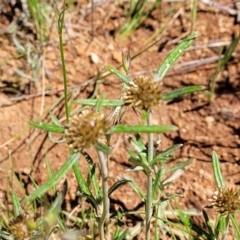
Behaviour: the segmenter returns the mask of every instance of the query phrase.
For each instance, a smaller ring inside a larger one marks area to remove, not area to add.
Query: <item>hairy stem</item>
[[[152,172],[150,172],[147,177],[147,187],[146,206],[146,229],[145,238],[146,240],[150,240],[150,231],[152,212],[152,176]],[[148,162],[151,162],[153,158],[153,133],[149,133],[148,136]],[[149,113],[147,123],[149,126],[152,125],[152,115],[150,111]]]
[[[103,197],[102,214],[100,218],[99,225],[99,230],[100,238],[101,240],[105,240],[104,225],[104,223],[108,221],[109,217],[109,210],[110,206],[109,206],[108,187],[108,171],[107,162],[102,151],[98,151],[99,160],[100,160],[101,169],[102,185]]]

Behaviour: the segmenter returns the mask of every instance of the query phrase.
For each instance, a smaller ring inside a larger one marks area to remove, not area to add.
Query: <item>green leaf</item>
[[[109,66],[106,66],[106,69],[117,76],[118,77],[126,84],[128,85],[131,80],[128,76],[122,73],[117,69],[113,67]]]
[[[149,164],[147,158],[147,153],[145,152],[141,152],[139,153],[140,159],[140,161],[144,163],[145,165],[149,167]]]
[[[73,166],[73,170],[75,175],[75,177],[78,183],[79,187],[79,188],[81,192],[82,193],[87,196],[91,196],[91,193],[85,180],[79,167],[79,165],[77,161]]]
[[[115,107],[124,105],[124,101],[121,99],[115,99],[111,100],[102,100],[101,103],[102,105],[100,106],[107,107]],[[96,106],[96,103],[99,101],[96,99],[79,99],[73,102],[75,102],[75,103],[88,106]]]
[[[159,154],[155,157],[153,159],[150,164],[150,166],[154,166],[158,161],[162,161],[166,162],[165,161],[172,158],[172,155],[173,151],[174,151],[182,146],[184,144],[178,144],[174,145],[171,147],[165,150]]]
[[[145,200],[146,199],[146,195],[145,194],[139,186],[135,181],[135,180],[128,176],[123,176],[123,179],[125,179],[129,181],[129,183],[136,192],[137,193],[138,193],[141,198]]]
[[[157,191],[159,188],[159,184],[161,184],[160,179],[161,181],[162,172],[162,168],[161,168],[157,171],[156,178],[155,176],[152,192],[152,199],[154,200],[156,196],[157,192]]]
[[[114,183],[114,184],[109,190],[108,195],[110,198],[110,196],[116,189],[125,184],[129,182],[131,182],[131,180],[123,179],[121,180],[120,180]]]
[[[88,191],[84,193],[87,195],[91,195],[90,193],[89,186],[93,185],[93,189],[95,194],[95,198],[98,199],[100,198],[100,189],[99,187],[97,178],[96,173],[96,163],[94,163],[92,158],[91,157],[87,152],[83,151],[82,150],[82,154],[86,160],[89,166],[88,173],[87,182],[87,184],[83,178],[83,180],[84,188],[88,189]]]
[[[135,159],[139,161],[140,161],[140,158],[137,153],[135,153],[132,149],[128,148],[126,149],[130,156],[130,157]]]
[[[151,168],[149,166],[147,159],[146,153],[139,153],[136,158],[130,157],[129,160],[134,166],[141,166],[147,175],[148,174],[151,172]]]
[[[106,133],[108,134],[117,133],[154,133],[163,133],[165,132],[178,130],[178,128],[176,126],[172,125],[153,125],[149,126],[139,125],[119,125],[115,126],[112,126],[110,130]]]
[[[132,172],[143,171],[144,169],[144,168],[140,166],[136,166],[136,167],[126,169],[125,172]],[[136,165],[137,165],[137,164],[136,163]]]
[[[60,209],[62,204],[67,192],[68,188],[68,183],[66,179],[64,182],[62,191],[60,192],[51,204],[50,209],[49,207],[48,211],[53,211],[53,210],[58,208],[59,211]]]
[[[203,215],[205,222],[206,225],[209,233],[210,233],[210,235],[214,236],[214,233],[212,229],[210,220],[205,210],[203,208],[202,213],[203,211]]]
[[[183,195],[181,194],[173,194],[171,195],[166,197],[162,197],[159,199],[153,202],[155,203],[152,204],[157,205],[161,205],[161,207],[163,207],[163,203],[165,202],[169,202],[169,200],[183,197]]]
[[[187,94],[195,93],[195,92],[204,90],[206,88],[203,86],[189,86],[185,87],[178,89],[172,91],[167,93],[163,93],[163,95],[162,100],[167,101],[172,100],[172,99],[180,97]]]
[[[191,232],[193,231],[199,235],[197,236],[201,236],[201,240],[203,237],[203,239],[208,240],[214,240],[211,235],[202,228],[201,229],[200,225],[196,224],[191,220],[189,216],[187,216],[184,212],[180,211],[179,210],[178,215],[184,226],[191,230]]]
[[[64,129],[65,131],[64,127],[59,126],[55,124],[43,123],[44,122],[33,121],[29,121],[29,125],[30,125],[37,128],[48,132],[63,133],[64,133]]]
[[[234,229],[237,237],[236,239],[240,239],[240,234],[239,221],[237,221],[236,217],[232,215],[230,215],[230,218]]]
[[[97,201],[99,200],[95,199],[92,195],[87,195],[83,194],[88,200],[92,206],[96,211],[97,213],[96,212],[97,215],[100,214],[101,209],[100,211],[101,205],[100,207],[98,202],[100,201],[101,203],[101,200]]]
[[[116,240],[124,240],[127,235],[129,231],[129,229],[127,229],[122,233],[121,234]]]
[[[180,219],[180,220],[183,224],[185,227],[189,227],[190,229],[191,225],[191,221],[190,217],[181,210],[178,211],[178,215]]]
[[[99,183],[97,179],[96,168],[96,163],[94,163],[94,164],[90,166],[89,171],[89,181],[90,179],[89,185],[90,187],[90,182],[93,187],[94,192],[95,194],[95,198],[98,199],[101,197]]]
[[[179,169],[182,169],[187,166],[191,164],[194,160],[195,159],[189,159],[185,161],[184,161],[173,166],[169,168],[165,171],[164,170],[164,174],[167,174],[171,172],[175,171]]]
[[[163,155],[161,156],[166,157],[172,156],[172,153],[177,149],[183,146],[183,144],[176,144],[162,151],[159,155]]]
[[[104,153],[109,154],[111,152],[111,148],[110,150],[109,146],[106,145],[98,142],[98,143],[95,144],[94,146],[95,146],[97,150],[102,151]]]
[[[223,68],[228,62],[232,56],[233,53],[235,49],[238,45],[240,40],[240,33],[237,37],[232,40],[230,45],[228,47],[224,55],[224,57],[220,59],[219,69]]]
[[[55,115],[51,112],[50,111],[50,116],[52,120],[52,122],[56,125],[60,127],[64,127],[62,125]]]
[[[157,75],[160,79],[161,81],[168,71],[182,54],[192,43],[195,38],[197,37],[198,33],[196,32],[194,32],[180,43],[174,50],[173,49],[162,64],[157,71]]]
[[[98,99],[97,99],[95,107],[97,112],[99,112],[103,106],[104,96],[102,96]]]
[[[139,134],[137,132],[135,135],[136,139],[137,140],[135,140],[131,137],[128,139],[131,144],[137,152],[141,152],[145,150],[146,150],[146,145],[145,147],[144,143],[141,138]]]
[[[149,111],[145,110],[143,110],[142,113],[142,120],[145,121],[146,121],[149,115]],[[135,110],[134,108],[132,109]],[[136,112],[137,111],[135,111],[135,112]]]
[[[223,234],[226,233],[227,227],[228,223],[227,225],[227,221],[229,221],[229,218],[228,220],[226,219],[230,217],[228,216],[222,216],[222,214],[218,220],[217,225],[215,229],[215,235],[218,236]]]
[[[94,162],[90,155],[85,151],[82,151],[81,154],[82,154],[89,165],[94,165]]]
[[[212,154],[212,162],[213,166],[214,178],[216,183],[219,188],[224,187],[225,185],[223,177],[221,172],[220,163],[218,159],[218,157],[215,151],[213,151]]]
[[[46,171],[48,178],[48,179],[52,177],[54,173],[52,168],[51,165],[51,164],[48,158],[45,158]],[[53,188],[54,194],[57,192],[56,187],[55,185]]]
[[[65,175],[70,169],[73,165],[78,160],[80,155],[79,153],[74,153],[76,154],[71,155],[60,169],[45,183],[43,184],[34,191],[32,192],[30,196],[25,197],[23,201],[26,202],[32,201],[42,196],[49,190],[55,186]]]
[[[144,170],[147,175],[152,171],[147,160],[147,158],[146,153],[139,153],[140,159],[140,161],[138,165],[139,166],[143,167]]]
[[[12,190],[12,199],[13,209],[14,217],[16,217],[20,215],[21,213],[21,205],[17,195],[15,192],[15,191]]]

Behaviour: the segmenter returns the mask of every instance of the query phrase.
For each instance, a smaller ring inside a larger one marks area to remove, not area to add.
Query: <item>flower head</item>
[[[9,225],[8,229],[12,236],[16,239],[22,240],[27,239],[33,236],[34,234],[33,230],[31,230],[28,224],[28,219],[27,221],[26,216],[20,215],[19,216],[15,218],[9,222]]]
[[[152,77],[148,76],[140,76],[135,79],[135,80],[130,82],[129,85],[125,86],[123,90],[123,99],[126,105],[128,105],[142,109],[147,110],[154,106],[158,104],[162,96],[161,94],[161,90],[159,81],[155,81]]]
[[[82,114],[74,117],[73,118],[70,122],[70,123],[66,128],[65,132],[67,140],[67,142],[71,145],[69,146],[75,150],[75,151],[79,151],[83,149],[84,148],[88,148],[97,143],[100,138],[105,137],[107,130],[108,132],[109,126],[108,122],[106,119],[103,114],[96,112],[86,112]]]
[[[216,208],[216,212],[220,213],[222,215],[229,214],[233,214],[238,210],[240,210],[240,189],[224,188],[218,188],[217,191],[215,191],[211,199],[209,200],[213,203],[209,206]]]

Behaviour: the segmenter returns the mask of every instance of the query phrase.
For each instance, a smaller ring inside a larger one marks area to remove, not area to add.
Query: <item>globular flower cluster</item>
[[[86,112],[84,113],[73,117],[73,118],[70,122],[65,131],[66,137],[70,147],[74,149],[74,151],[80,151],[85,148],[89,148],[90,147],[98,142],[100,138],[106,137],[106,133],[109,129],[109,124],[104,115],[100,113],[96,112]]]
[[[218,188],[217,191],[215,191],[211,199],[209,200],[212,202],[210,206],[214,207],[217,210],[215,211],[219,213],[222,215],[230,214],[234,214],[236,211],[240,210],[240,189],[226,188]]]
[[[13,220],[9,222],[9,225],[8,230],[10,233],[14,238],[15,239],[21,240],[30,239],[34,234],[34,233],[29,227],[26,220],[26,216],[20,215],[14,219]]]
[[[160,82],[159,81],[155,81],[151,76],[140,76],[135,78],[135,80],[130,82],[128,86],[127,84],[123,89],[123,98],[125,105],[127,105],[141,109],[147,110],[154,106],[158,104],[162,97],[161,92]]]

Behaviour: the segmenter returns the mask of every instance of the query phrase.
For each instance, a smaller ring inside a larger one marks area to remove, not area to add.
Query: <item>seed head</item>
[[[129,105],[133,107],[138,107],[136,108],[147,110],[154,106],[158,104],[161,99],[162,95],[161,94],[161,89],[159,81],[154,81],[153,77],[147,76],[140,76],[135,79],[135,80],[130,82],[129,85],[126,85],[123,90],[123,99],[126,105]]]
[[[74,116],[69,125],[67,126],[65,131],[66,137],[70,147],[74,149],[76,151],[80,151],[84,148],[88,148],[97,143],[99,139],[105,137],[107,130],[108,132],[109,126],[108,122],[106,119],[103,114],[96,112],[86,112],[82,114],[77,116]]]
[[[240,189],[224,188],[218,188],[217,191],[215,191],[212,197],[209,201],[213,202],[212,203],[210,206],[215,208],[217,210],[215,211],[219,213],[222,215],[230,214],[234,214],[236,211],[240,210]]]

